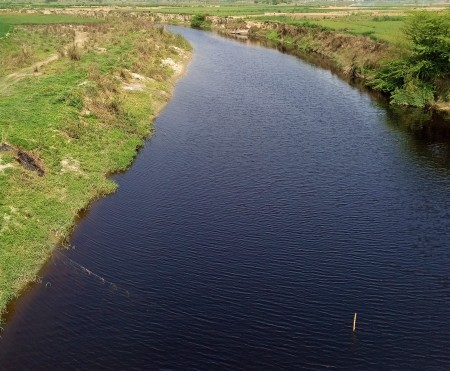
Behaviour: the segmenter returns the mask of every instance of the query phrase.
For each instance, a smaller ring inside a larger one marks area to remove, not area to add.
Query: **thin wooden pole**
[[[357,313],[355,311],[354,315],[353,326],[353,332],[355,332],[356,326]]]

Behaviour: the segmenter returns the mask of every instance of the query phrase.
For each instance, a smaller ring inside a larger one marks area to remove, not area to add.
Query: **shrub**
[[[391,103],[399,105],[405,105],[415,107],[421,107],[426,106],[432,103],[434,99],[434,90],[432,85],[423,82],[417,79],[413,79],[404,84],[404,86],[400,88],[396,88],[391,95]]]
[[[194,15],[191,20],[191,26],[192,28],[203,29],[210,28],[211,24],[211,21],[209,21],[206,19],[206,15]]]
[[[391,95],[391,102],[395,104],[423,107],[433,102],[436,90],[436,86],[439,80],[446,77],[450,74],[450,12],[441,13],[419,12],[410,16],[405,25],[404,32],[410,43],[409,55],[401,59],[389,62],[379,71],[371,85],[374,89],[383,91]]]

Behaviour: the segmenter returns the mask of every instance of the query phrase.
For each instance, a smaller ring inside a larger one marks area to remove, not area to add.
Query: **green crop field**
[[[204,15],[204,14],[214,16],[249,16],[270,14],[277,13],[324,13],[329,12],[329,9],[315,6],[282,5],[262,5],[257,4],[253,5],[231,5],[209,6],[191,6],[161,7],[157,7],[150,9],[143,9],[140,11],[146,11],[165,14],[181,14]],[[338,8],[336,11],[340,11]]]
[[[333,18],[317,19],[295,18],[287,16],[273,16],[257,17],[257,20],[278,22],[293,25],[301,25],[313,27],[319,27],[341,32],[368,36],[376,39],[388,41],[396,44],[404,42],[402,31],[403,22],[405,17],[399,16],[392,17],[386,16],[352,15],[352,16]]]
[[[17,25],[35,25],[58,24],[69,24],[92,23],[100,22],[100,20],[95,18],[82,17],[63,15],[52,15],[30,14],[7,14],[3,15],[0,15],[0,38],[4,36],[8,32],[12,26]]]

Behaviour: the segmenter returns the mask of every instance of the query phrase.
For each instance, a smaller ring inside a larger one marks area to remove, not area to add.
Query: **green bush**
[[[432,103],[434,99],[434,90],[431,84],[424,83],[421,81],[416,79],[414,80],[409,80],[404,86],[400,88],[396,88],[391,95],[391,103],[398,105],[405,105],[415,107],[423,107],[428,105]]]
[[[401,59],[389,62],[379,71],[371,85],[374,89],[382,91],[391,95],[391,102],[395,104],[416,106],[420,107],[425,106],[433,102],[437,83],[440,79],[447,78],[450,74],[450,12],[446,11],[441,13],[419,12],[411,15],[406,22],[404,30],[406,36],[410,43],[409,55]]]
[[[393,21],[403,21],[404,19],[404,17],[402,16],[394,16],[384,15],[382,16],[376,16],[372,18],[372,21],[378,22]]]
[[[211,21],[209,21],[206,19],[206,15],[194,15],[191,20],[191,24],[190,24],[192,28],[203,29],[205,29],[210,28],[211,24]]]
[[[279,35],[277,31],[275,30],[268,30],[266,34],[267,39],[271,40],[272,41],[279,41]]]

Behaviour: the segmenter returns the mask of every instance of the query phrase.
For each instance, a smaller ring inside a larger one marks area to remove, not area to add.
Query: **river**
[[[450,367],[450,153],[448,130],[425,114],[397,112],[327,71],[279,51],[226,39],[212,33],[174,27],[194,45],[195,53],[184,78],[178,82],[173,98],[156,121],[154,133],[128,172],[114,176],[120,191],[95,203],[80,221],[71,239],[69,250],[57,250],[42,273],[42,283],[34,285],[12,307],[0,341],[0,369],[155,369],[168,370],[337,368],[342,369],[425,369]],[[352,332],[353,313],[357,312],[356,331]]]

